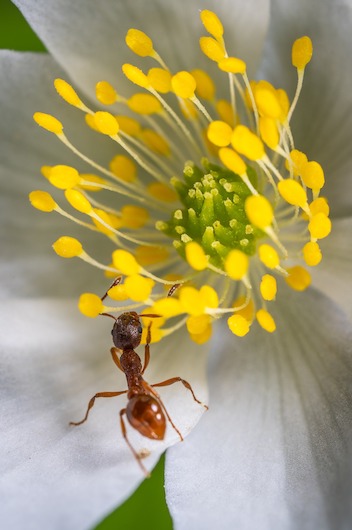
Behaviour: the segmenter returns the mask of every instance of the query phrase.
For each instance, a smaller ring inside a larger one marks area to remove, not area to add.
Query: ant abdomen
[[[130,399],[127,405],[127,417],[131,425],[144,436],[153,439],[160,440],[164,439],[166,427],[166,419],[159,403],[153,396],[142,394],[137,394]]]

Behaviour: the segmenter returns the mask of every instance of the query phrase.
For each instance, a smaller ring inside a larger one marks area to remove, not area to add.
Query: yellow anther
[[[276,89],[276,94],[282,110],[282,114],[279,120],[284,122],[287,117],[290,107],[290,101],[287,92],[283,89]]]
[[[319,264],[321,262],[322,258],[322,253],[320,248],[317,242],[315,242],[311,241],[311,242],[306,243],[303,248],[303,256],[305,261],[308,266],[315,266]]]
[[[312,216],[308,225],[308,228],[312,238],[318,239],[322,239],[326,237],[330,234],[331,230],[331,222],[327,215],[321,212]]]
[[[154,304],[152,308],[155,314],[159,314],[166,318],[171,318],[175,316],[179,315],[184,311],[182,306],[180,302],[177,298],[168,297],[157,300]]]
[[[200,69],[191,70],[191,74],[194,78],[196,82],[196,91],[198,96],[208,101],[213,101],[215,96],[215,86],[213,81],[209,75],[204,71]]]
[[[205,284],[200,288],[199,293],[200,296],[204,303],[207,308],[217,308],[219,304],[219,301],[217,292],[214,288],[209,285]]]
[[[68,236],[62,236],[55,242],[54,242],[52,246],[54,250],[60,257],[67,258],[71,258],[80,256],[83,252],[82,244],[75,238]]]
[[[144,115],[150,115],[155,113],[159,113],[163,110],[161,104],[156,97],[150,94],[134,94],[127,102],[128,107],[133,111],[139,114]]]
[[[200,345],[206,343],[210,338],[212,333],[212,329],[211,324],[209,324],[203,333],[194,334],[190,334],[190,338],[196,343]]]
[[[189,120],[193,119],[197,119],[198,115],[197,107],[191,102],[193,101],[188,99],[184,99],[179,102],[180,109],[184,117]]]
[[[160,68],[151,68],[148,72],[147,76],[150,86],[155,90],[160,93],[166,94],[166,93],[170,92],[171,88],[171,76],[170,72],[164,69]]]
[[[232,279],[236,280],[240,280],[246,276],[249,266],[249,259],[247,255],[243,252],[239,250],[235,249],[230,251],[225,260],[224,267],[225,271]]]
[[[275,277],[271,275],[267,274],[265,274],[262,278],[260,285],[260,291],[262,296],[264,300],[269,301],[271,301],[275,299],[277,291],[277,283]]]
[[[129,182],[135,182],[137,175],[137,169],[136,165],[133,160],[124,155],[116,155],[110,162],[109,167],[112,173],[113,173],[119,178],[124,181]]]
[[[106,184],[106,181],[100,177],[96,175],[92,174],[80,174],[80,180],[79,185],[81,189],[92,191],[99,191],[102,189],[99,185],[99,184],[103,185]]]
[[[128,300],[129,297],[126,291],[125,285],[120,283],[121,284],[115,285],[108,291],[108,295],[112,300],[119,301],[123,301]]]
[[[41,174],[47,179],[49,179],[50,174],[52,167],[52,166],[47,165],[40,167]]]
[[[192,335],[197,335],[205,333],[207,329],[211,323],[211,319],[210,315],[204,314],[196,316],[193,315],[188,317],[186,324],[188,332]]]
[[[202,247],[196,241],[192,241],[187,243],[185,247],[185,251],[186,259],[190,266],[195,270],[200,271],[206,269],[208,265],[208,259]]]
[[[322,197],[319,197],[313,201],[309,205],[311,213],[314,217],[317,213],[323,213],[327,216],[329,216],[330,209],[326,198]]]
[[[33,116],[34,121],[40,126],[48,131],[58,135],[62,134],[63,130],[63,126],[62,124],[58,119],[51,115],[39,112],[35,112]]]
[[[293,172],[294,176],[300,176],[302,173],[304,166],[307,164],[308,160],[306,155],[302,152],[298,150],[292,150],[290,154],[293,166]],[[290,165],[287,160],[285,164],[287,169],[289,169]]]
[[[128,276],[131,275],[140,273],[141,268],[135,258],[131,253],[127,251],[122,249],[118,249],[113,252],[112,256],[114,267],[119,270],[123,274]]]
[[[184,312],[188,313],[189,315],[193,315],[197,316],[203,314],[206,306],[204,298],[200,294],[200,293],[196,288],[189,286],[185,286],[180,289],[179,294],[179,300]]]
[[[264,145],[260,138],[255,134],[251,132],[249,128],[243,125],[238,125],[234,130],[232,135],[231,140],[232,145],[236,151],[245,156],[250,160],[254,160],[253,161],[262,159],[265,154]]]
[[[216,62],[221,61],[225,56],[225,52],[223,46],[215,39],[211,37],[201,37],[199,41],[202,52],[210,59]]]
[[[127,293],[130,299],[137,302],[143,302],[149,299],[152,290],[155,283],[152,279],[144,277],[138,274],[128,276],[125,280],[124,285]]]
[[[44,191],[37,190],[30,192],[29,197],[32,206],[37,209],[44,212],[52,212],[58,206],[50,194]]]
[[[116,91],[112,85],[109,82],[105,81],[101,81],[96,84],[96,97],[98,101],[105,105],[111,105],[115,103],[118,99],[118,96]]]
[[[232,127],[234,127],[235,123],[235,119],[233,110],[232,106],[230,102],[222,99],[223,100],[218,100],[216,103],[216,109],[222,121],[226,122],[228,124]]]
[[[271,333],[275,331],[276,329],[276,325],[274,320],[271,314],[267,311],[263,309],[261,309],[256,313],[256,317],[259,324],[264,330]]]
[[[242,337],[246,335],[249,332],[250,328],[250,324],[248,320],[241,315],[239,314],[235,314],[231,316],[230,316],[227,321],[229,329],[237,336]]]
[[[121,209],[121,217],[123,226],[128,228],[137,229],[143,227],[148,221],[150,216],[149,211],[145,208],[139,206],[129,205],[124,205]]]
[[[240,315],[243,317],[250,323],[253,321],[254,317],[254,311],[255,309],[253,300],[251,297],[248,301],[245,295],[240,295],[233,304],[234,309],[236,309],[236,313],[236,314]],[[237,309],[237,308],[241,307],[241,309]]]
[[[307,196],[305,191],[303,187],[296,181],[292,179],[288,178],[289,179],[281,180],[278,184],[278,190],[280,194],[286,202],[292,205],[297,206],[304,208],[307,206]]]
[[[78,108],[85,108],[85,106],[73,88],[69,83],[62,79],[57,78],[54,82],[55,88],[60,96],[68,103]]]
[[[308,288],[311,283],[311,276],[309,272],[303,267],[299,266],[296,266],[286,269],[289,275],[285,279],[286,283],[293,289],[297,291],[303,291]]]
[[[149,83],[148,77],[142,72],[142,70],[137,67],[133,65],[127,63],[122,66],[122,70],[126,77],[133,83],[143,88],[147,88],[150,86]]]
[[[151,195],[159,200],[170,203],[176,201],[178,197],[177,193],[173,189],[166,185],[162,183],[158,182],[153,182],[147,186],[147,189],[150,194]]]
[[[105,211],[104,210],[96,208],[92,210],[92,219],[95,225],[103,234],[107,235],[111,235],[114,233],[112,229],[113,227],[113,223],[111,219],[109,214]],[[107,224],[110,228],[106,227]]]
[[[228,124],[224,122],[219,120],[215,120],[210,123],[207,130],[207,136],[210,141],[215,145],[219,147],[224,147],[230,144],[232,132],[232,128]]]
[[[219,61],[218,64],[219,69],[225,72],[236,74],[244,74],[246,71],[246,63],[241,59],[234,57],[225,57],[225,58]]]
[[[259,254],[259,258],[264,265],[269,268],[272,269],[276,268],[280,263],[280,259],[278,254],[277,252],[271,245],[267,244],[263,244],[259,246],[258,250]]]
[[[112,136],[116,136],[119,131],[119,125],[115,117],[111,113],[103,111],[99,111],[94,114],[94,118],[95,124],[99,132],[105,135]]]
[[[74,168],[70,166],[62,165],[57,165],[52,167],[50,172],[49,179],[50,183],[54,186],[58,188],[63,190],[71,188],[77,186],[80,180],[79,172]]]
[[[141,137],[146,145],[153,151],[161,155],[168,156],[171,152],[169,144],[162,135],[158,133],[151,129],[144,129],[141,134]]]
[[[264,143],[270,148],[274,150],[279,144],[280,137],[276,121],[271,118],[261,116],[259,119],[259,127],[260,135]]]
[[[154,54],[153,43],[149,36],[144,33],[144,32],[137,29],[132,29],[132,28],[128,30],[125,39],[127,45],[133,52],[139,56],[144,57],[151,56]]]
[[[172,89],[177,96],[184,99],[193,98],[195,94],[194,93],[196,89],[196,82],[193,76],[189,72],[185,71],[181,71],[172,76],[171,83]]]
[[[153,246],[141,245],[136,248],[135,255],[138,262],[141,266],[146,267],[158,263],[165,261],[169,256],[169,252],[167,248],[163,246]]]
[[[219,157],[223,164],[229,169],[238,175],[242,175],[246,173],[246,165],[240,156],[236,152],[229,148],[224,147],[219,150]]]
[[[255,92],[255,100],[258,110],[260,114],[269,118],[275,119],[279,119],[283,112],[278,98],[276,92],[269,89],[261,86],[257,86]]]
[[[141,132],[142,128],[140,123],[136,120],[135,119],[128,116],[118,115],[115,116],[119,124],[120,128],[121,131],[131,136],[138,136]]]
[[[316,190],[320,190],[324,186],[325,182],[324,174],[323,170],[321,166],[318,162],[314,161],[310,161],[305,164],[302,169],[301,176],[304,183],[307,187]]]
[[[72,189],[67,189],[65,192],[65,196],[70,205],[78,211],[85,214],[90,214],[92,211],[92,207],[89,201],[80,191]]]
[[[92,318],[94,318],[104,311],[103,303],[100,298],[96,294],[90,293],[83,293],[80,297],[78,303],[78,307],[81,313],[85,316]]]
[[[94,115],[90,114],[86,114],[85,117],[85,121],[88,126],[88,127],[97,132],[99,132],[98,128],[97,127],[95,122]]]
[[[311,39],[307,36],[303,36],[295,41],[292,47],[292,64],[299,70],[303,70],[310,61],[313,53],[313,48]]]
[[[271,225],[274,217],[273,209],[269,201],[264,196],[260,195],[251,195],[246,199],[245,204],[245,211],[250,222],[255,226],[261,229],[265,229]]]
[[[202,22],[206,30],[216,39],[221,39],[224,32],[223,26],[220,20],[217,15],[213,12],[209,10],[201,10],[200,17]]]

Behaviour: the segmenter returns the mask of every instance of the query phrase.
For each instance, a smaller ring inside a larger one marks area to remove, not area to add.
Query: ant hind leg
[[[128,438],[127,435],[125,423],[123,419],[123,415],[126,414],[127,409],[125,408],[124,408],[120,410],[120,423],[121,427],[122,435],[138,463],[146,477],[150,477],[150,474],[143,464],[140,457],[133,447]]]

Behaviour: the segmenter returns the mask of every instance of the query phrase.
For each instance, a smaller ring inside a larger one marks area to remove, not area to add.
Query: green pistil
[[[257,240],[264,236],[263,232],[254,227],[250,224],[245,212],[244,204],[246,199],[251,193],[240,177],[234,173],[221,167],[203,160],[203,170],[190,162],[186,163],[183,174],[184,181],[174,178],[170,181],[178,194],[182,207],[174,211],[168,222],[158,222],[157,227],[174,240],[173,244],[182,257],[185,258],[185,244],[193,240],[202,246],[206,254],[210,256],[210,261],[214,266],[222,268],[223,260],[232,249],[238,249],[250,256],[255,254]],[[257,187],[257,177],[255,172],[252,168],[248,168],[249,178],[253,186]]]

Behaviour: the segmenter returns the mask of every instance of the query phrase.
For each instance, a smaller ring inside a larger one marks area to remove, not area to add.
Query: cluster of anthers
[[[172,73],[154,47],[152,40],[142,31],[130,29],[126,36],[126,45],[137,55],[150,58],[158,64],[146,73],[131,64],[123,64],[122,70],[128,80],[144,90],[129,97],[121,96],[106,80],[96,84],[96,97],[101,105],[119,105],[127,113],[117,115],[102,110],[92,111],[65,80],[55,79],[55,89],[64,100],[84,113],[87,125],[116,144],[117,154],[105,168],[74,147],[64,132],[62,123],[52,115],[36,112],[33,120],[53,134],[98,174],[82,174],[74,167],[63,165],[42,168],[42,173],[52,185],[61,190],[74,213],[64,210],[47,191],[33,191],[30,195],[31,205],[45,212],[54,211],[87,228],[106,235],[115,246],[111,263],[105,264],[88,255],[78,240],[67,236],[60,238],[52,245],[57,254],[66,258],[77,257],[105,271],[107,276],[121,276],[123,280],[108,291],[109,298],[120,303],[115,307],[106,306],[103,299],[92,293],[81,294],[79,309],[88,317],[139,308],[162,316],[152,322],[152,341],[156,341],[185,325],[192,339],[201,344],[209,339],[213,321],[226,315],[229,328],[236,336],[245,336],[255,320],[266,331],[273,332],[277,326],[268,308],[276,296],[278,281],[284,281],[295,290],[302,291],[311,283],[307,267],[317,266],[323,257],[318,242],[331,232],[327,200],[320,196],[325,176],[320,165],[295,148],[290,122],[301,91],[305,68],[312,56],[312,42],[307,35],[295,41],[292,48],[292,62],[298,73],[297,90],[291,103],[285,90],[276,88],[267,81],[249,81],[244,60],[227,54],[221,21],[212,11],[205,10],[199,15],[209,35],[200,38],[201,50],[228,80],[229,100],[217,99],[214,80],[202,69]],[[107,193],[106,203],[96,200],[94,192]],[[111,201],[111,193],[117,193],[118,201]],[[123,197],[131,202],[120,207]]]

